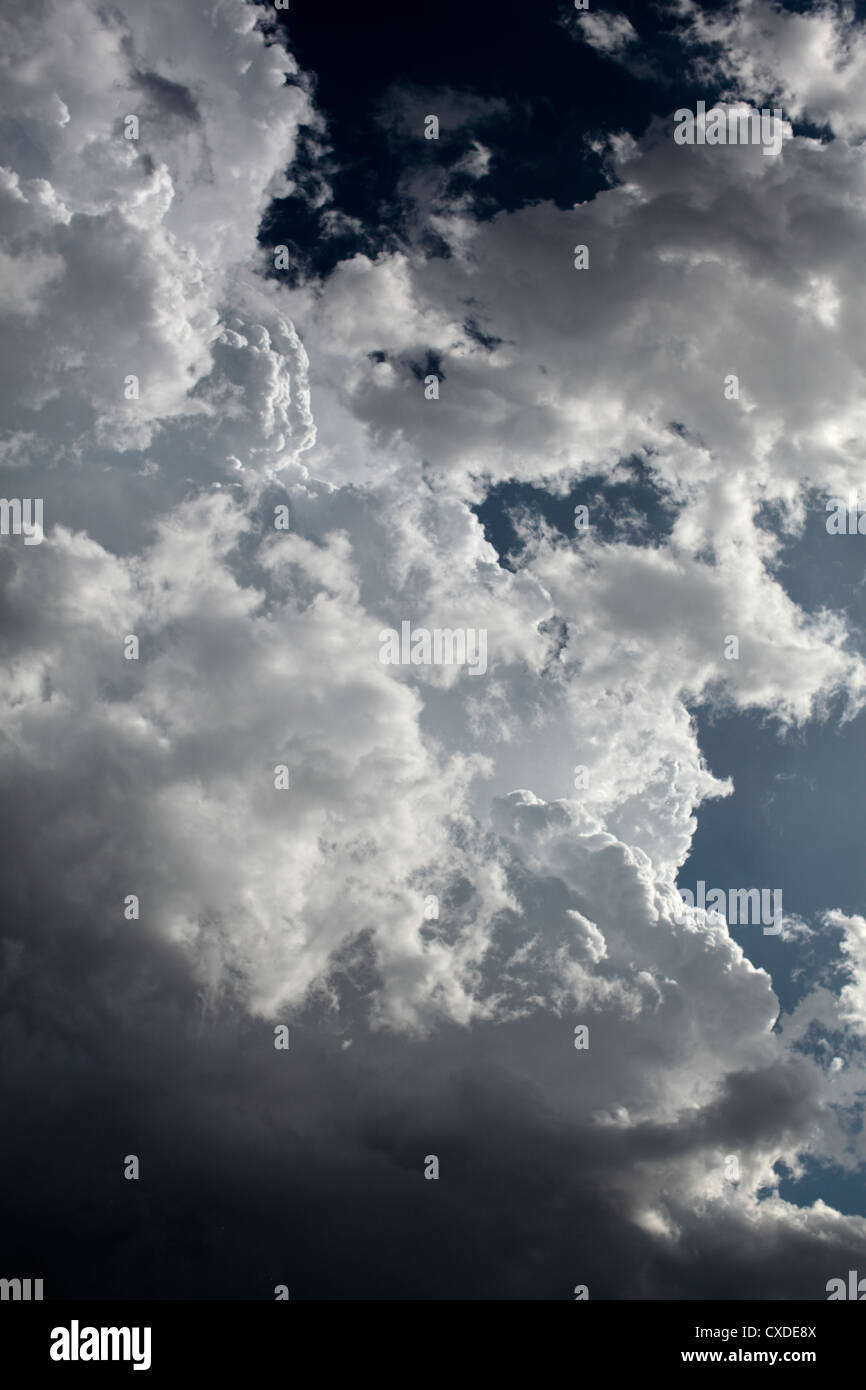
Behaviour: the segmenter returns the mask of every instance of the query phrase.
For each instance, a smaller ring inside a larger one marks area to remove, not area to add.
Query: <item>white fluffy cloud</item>
[[[820,3],[802,13],[762,0],[742,0],[713,12],[703,11],[690,0],[679,0],[677,8],[689,40],[713,55],[694,60],[695,70],[709,80],[720,78],[756,105],[772,100],[782,103],[786,116],[828,126],[837,135],[849,140],[860,140],[866,132],[866,95],[863,88],[866,69],[866,37],[851,7]]]
[[[64,421],[50,420],[55,449],[80,456],[88,442],[107,449],[143,449],[170,419],[210,415],[225,402],[189,392],[206,376],[222,330],[221,313],[226,300],[242,311],[245,284],[252,280],[254,238],[268,200],[288,190],[284,170],[292,159],[299,125],[316,119],[302,85],[283,85],[297,65],[278,46],[265,47],[251,8],[233,3],[177,10],[166,4],[101,11],[81,0],[70,5],[38,5],[25,26],[7,10],[0,20],[4,161],[2,176],[3,280],[16,288],[4,297],[4,379],[14,387],[3,424],[16,430],[23,413],[57,401]],[[265,393],[275,374],[256,359],[261,331],[257,326],[244,372]],[[125,381],[138,377],[137,399]]]

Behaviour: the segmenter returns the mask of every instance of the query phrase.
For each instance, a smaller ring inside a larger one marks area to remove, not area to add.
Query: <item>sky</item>
[[[2,1113],[2,1277],[42,1277],[49,1299],[294,1299],[826,1299],[828,1281],[866,1267],[866,873],[860,851],[866,702],[864,308],[866,210],[866,6],[675,1],[654,6],[444,2],[430,8],[148,0],[39,0],[0,8],[0,724]],[[774,112],[771,142],[680,143],[676,112]],[[726,893],[779,892],[783,910],[771,927],[690,906],[700,884]],[[383,661],[405,624],[408,633],[460,633],[467,660]]]

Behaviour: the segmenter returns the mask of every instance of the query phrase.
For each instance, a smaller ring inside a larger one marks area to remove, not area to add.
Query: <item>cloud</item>
[[[1,679],[7,964],[25,1006],[8,1023],[8,1103],[53,1093],[62,1075],[81,1126],[41,1217],[25,1195],[16,1239],[44,1240],[60,1288],[233,1292],[297,1280],[309,1297],[359,1293],[343,1249],[320,1248],[319,1213],[357,1222],[369,1293],[445,1297],[456,1271],[448,1230],[461,1230],[461,1296],[561,1296],[587,1280],[596,1296],[705,1296],[734,1287],[758,1297],[815,1297],[863,1242],[863,1221],[780,1201],[775,1163],[844,1151],[843,1118],[859,1083],[856,918],[847,920],[838,1072],[803,1042],[840,999],[816,988],[780,1034],[772,983],[718,922],[674,920],[675,886],[704,799],[731,791],[704,763],[692,707],[767,710],[783,727],[863,704],[864,668],[841,614],[802,611],[781,585],[778,536],[761,525],[768,502],[795,535],[814,487],[846,491],[859,475],[863,419],[859,323],[862,160],[858,146],[793,137],[772,162],[754,148],[678,148],[663,123],[609,148],[610,187],[569,211],[545,202],[483,221],[439,179],[406,178],[417,212],[428,206],[453,255],[429,257],[411,219],[399,250],[346,258],[329,276],[288,288],[264,266],[255,235],[270,198],[284,194],[301,124],[322,130],[305,77],[240,4],[97,8],[40,5],[25,31],[4,20],[8,134],[0,276],[10,284],[3,486],[45,496],[46,540],[26,550],[3,538],[0,597],[8,653]],[[493,483],[524,479],[563,495],[589,478],[621,479],[638,457],[676,514],[668,536],[595,533],[563,535],[524,514],[520,563],[506,570],[472,509]],[[482,680],[453,668],[383,666],[379,633],[402,623],[486,630],[490,667]],[[111,1210],[83,1200],[94,1162],[106,1180],[136,1144],[149,1157],[160,1221],[131,1223],[123,1252],[112,1246]],[[441,117],[463,132],[500,113],[500,103],[444,92]],[[52,1151],[46,1110],[26,1104],[13,1161]],[[93,1256],[47,1238],[58,1210],[96,1234]],[[442,1150],[444,1203],[431,1215],[422,1158]],[[391,93],[390,129],[405,130],[428,97]],[[272,1022],[299,1030],[290,1066],[277,1073]],[[482,178],[487,150],[474,141],[453,168]],[[597,19],[594,42],[616,52],[625,30]],[[395,1232],[416,1230],[417,1254],[393,1252]],[[574,270],[574,245],[590,247],[590,272]],[[188,1233],[174,1267],[166,1257],[179,1227]],[[128,114],[140,116],[139,142],[122,134]],[[423,397],[431,360],[441,398]],[[738,1186],[724,1176],[730,1153],[741,1162]]]
[[[637,32],[625,15],[600,11],[596,13],[579,13],[576,17],[576,21],[585,42],[605,56],[620,56],[628,46],[638,38]]]
[[[844,140],[859,141],[866,132],[866,99],[863,94],[863,77],[866,66],[866,37],[851,8],[820,3],[801,13],[761,0],[742,0],[716,11],[704,11],[690,0],[679,0],[677,12],[685,24],[684,40],[702,56],[693,58],[696,75],[729,84],[729,91],[741,94],[756,105],[770,101],[782,102],[786,116],[827,127]]]
[[[286,187],[281,165],[290,160],[301,121],[314,118],[303,86],[283,87],[285,71],[297,70],[290,56],[263,45],[252,11],[231,4],[218,6],[203,26],[194,14],[172,16],[160,5],[145,19],[118,6],[108,15],[78,0],[70,6],[38,8],[26,35],[10,14],[2,17],[4,108],[7,168],[3,176],[4,266],[12,256],[18,288],[10,306],[18,347],[7,346],[2,365],[11,389],[5,424],[14,430],[27,413],[56,400],[75,428],[54,441],[61,450],[80,450],[83,437],[106,449],[144,450],[167,420],[201,415],[205,404],[188,393],[207,372],[225,294],[233,295],[241,261],[247,278],[255,231],[269,199]],[[138,377],[138,399],[129,395],[128,376]],[[139,121],[135,138],[127,138],[129,115]]]

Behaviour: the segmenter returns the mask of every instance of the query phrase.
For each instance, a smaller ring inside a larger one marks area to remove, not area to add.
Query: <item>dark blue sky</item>
[[[332,155],[323,160],[319,146],[311,146],[300,160],[311,178],[325,172],[334,190],[334,206],[363,225],[361,233],[326,233],[321,210],[313,211],[302,194],[275,202],[260,236],[265,245],[284,243],[293,248],[293,263],[320,274],[359,249],[371,254],[400,238],[405,213],[396,188],[409,163],[423,158],[446,165],[477,136],[494,151],[489,172],[476,188],[479,217],[548,199],[564,209],[593,196],[605,183],[600,157],[586,142],[615,129],[641,134],[654,116],[669,115],[672,96],[689,101],[708,96],[708,87],[683,83],[681,49],[663,31],[653,6],[626,2],[615,11],[628,17],[642,38],[640,58],[651,74],[638,78],[570,35],[575,9],[567,3],[528,6],[515,0],[481,0],[468,6],[463,0],[444,0],[431,12],[412,6],[294,5],[289,12],[264,11],[288,30],[290,44],[303,70],[316,74],[315,100],[327,118]],[[376,118],[383,97],[394,84],[430,89],[446,87],[506,102],[506,109],[450,135],[444,126],[437,142],[383,131]],[[445,247],[431,241],[430,254],[445,254]]]

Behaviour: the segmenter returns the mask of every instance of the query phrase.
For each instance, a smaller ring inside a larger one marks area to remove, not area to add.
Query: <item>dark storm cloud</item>
[[[561,1049],[562,1023],[550,1018],[468,1032],[448,1028],[424,1044],[353,1030],[352,1048],[342,1052],[324,1017],[309,1014],[292,1025],[290,1051],[274,1050],[272,1025],[229,1010],[205,1011],[177,957],[130,934],[107,945],[72,923],[54,921],[49,929],[33,923],[27,944],[7,952],[5,1065],[0,1101],[16,1122],[0,1158],[2,1190],[17,1192],[4,1224],[4,1260],[45,1277],[47,1298],[273,1298],[275,1284],[288,1284],[292,1298],[572,1298],[574,1284],[587,1283],[591,1298],[665,1297],[822,1298],[826,1280],[862,1259],[863,1247],[837,1230],[807,1231],[789,1219],[757,1230],[739,1214],[702,1222],[670,1192],[664,1201],[678,1239],[645,1231],[633,1219],[642,1165],[688,1143],[688,1130],[620,1135],[592,1132],[574,1080],[572,1105],[554,1107],[546,1101],[548,1061]],[[752,1087],[748,1105],[725,1115],[724,1142],[752,1141],[769,1095],[788,1110],[798,1102],[784,1077],[752,1077],[733,1084]],[[124,1180],[123,1162],[132,1153],[141,1160],[139,1181]],[[439,1181],[423,1178],[425,1157],[435,1153],[441,1164]]]

